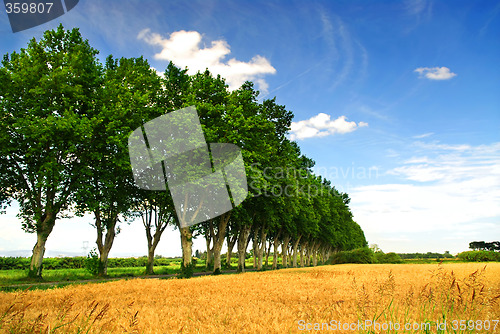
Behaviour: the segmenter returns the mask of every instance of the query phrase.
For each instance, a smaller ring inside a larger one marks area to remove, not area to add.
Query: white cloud
[[[414,143],[415,147],[420,149],[438,151],[469,151],[473,148],[469,145],[465,144],[454,145],[442,144],[436,141],[428,143],[420,141],[418,141]]]
[[[351,204],[355,219],[363,228],[369,239],[376,237],[372,242],[388,238],[394,234],[411,233],[413,243],[397,244],[386,243],[391,247],[421,249],[430,244],[439,245],[445,239],[450,240],[461,239],[444,247],[455,247],[457,251],[466,250],[468,242],[475,238],[489,239],[491,232],[500,230],[500,143],[476,146],[466,145],[449,145],[434,143],[425,144],[418,142],[407,148],[410,154],[419,153],[397,166],[387,173],[400,179],[387,184],[361,186],[350,190]],[[420,245],[423,234],[428,241]]]
[[[419,139],[420,139],[432,136],[434,133],[432,132],[428,132],[430,133],[426,133],[418,135],[413,136],[412,138]]]
[[[498,185],[500,188],[500,143],[489,145],[478,146],[462,145],[450,145],[435,143],[429,143],[415,142],[413,146],[419,150],[424,149],[429,154],[434,154],[433,159],[427,156],[419,157],[414,157],[404,162],[402,166],[396,167],[387,173],[399,176],[412,181],[421,182],[438,181],[453,184],[457,182],[468,182],[472,180],[478,184],[480,179],[483,180],[496,176],[498,177],[498,182],[492,182],[493,186]],[[484,187],[488,187],[488,183],[484,183]]]
[[[144,29],[138,34],[137,38],[143,40],[151,45],[159,46],[162,48],[160,52],[154,55],[154,59],[171,61],[177,66],[183,68],[188,66],[188,73],[193,74],[199,71],[203,71],[207,68],[214,74],[219,74],[225,79],[230,89],[236,89],[242,85],[245,81],[252,81],[256,83],[259,89],[265,93],[269,86],[262,76],[276,73],[276,69],[271,65],[268,59],[259,55],[255,55],[249,62],[245,62],[232,58],[226,61],[225,57],[231,53],[230,47],[226,41],[222,40],[211,41],[210,46],[200,46],[202,43],[202,35],[196,31],[185,31],[183,30],[171,33],[169,37],[165,38],[157,33],[153,33],[148,29]]]
[[[415,69],[414,72],[418,72],[420,76],[420,77],[424,77],[431,80],[447,80],[452,78],[458,75],[452,72],[451,72],[449,68],[445,67],[435,67],[431,68],[427,67],[422,67]]]
[[[357,124],[353,121],[350,122],[346,120],[346,116],[341,116],[332,121],[330,115],[324,113],[320,113],[310,118],[310,119],[297,122],[292,122],[291,127],[290,138],[291,140],[300,139],[298,140],[314,137],[322,137],[335,134],[345,134],[354,131],[358,128],[368,126],[368,123],[364,122],[360,122]]]

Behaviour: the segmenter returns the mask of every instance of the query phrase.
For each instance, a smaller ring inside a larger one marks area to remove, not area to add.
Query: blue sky
[[[194,71],[207,68],[226,77],[232,89],[245,80],[253,80],[264,98],[274,97],[295,114],[290,137],[296,140],[305,154],[316,161],[317,172],[329,178],[336,187],[350,195],[354,218],[362,227],[370,244],[378,244],[385,252],[459,252],[467,249],[470,241],[500,239],[500,1],[494,1],[247,1],[81,1],[75,8],[60,18],[37,27],[12,34],[6,13],[0,14],[0,51],[2,55],[25,46],[29,40],[62,23],[66,28],[79,27],[81,32],[100,53],[102,61],[109,54],[119,57],[135,57],[143,55],[161,73],[170,60]],[[89,225],[91,217],[80,219],[62,220],[57,223],[47,245],[47,250],[81,252],[83,240],[93,246],[96,234]],[[32,248],[36,238],[22,232],[14,206],[6,215],[0,216],[0,252]],[[146,242],[140,221],[124,226],[113,247],[112,256],[124,254],[145,255]],[[157,253],[169,256],[180,254],[177,232],[169,232],[159,244]],[[194,248],[204,250],[204,241],[197,241]]]

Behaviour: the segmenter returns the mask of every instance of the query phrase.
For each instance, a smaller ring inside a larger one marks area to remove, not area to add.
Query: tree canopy
[[[192,234],[204,235],[215,259],[214,271],[221,270],[220,251],[226,236],[234,236],[240,256],[252,239],[260,267],[266,244],[281,247],[284,265],[296,265],[299,251],[302,265],[326,258],[331,251],[349,250],[367,245],[363,232],[349,209],[349,196],[336,190],[331,182],[313,173],[314,161],[302,153],[298,144],[288,138],[293,113],[277,103],[276,98],[259,100],[259,93],[251,82],[246,82],[238,89],[230,91],[223,77],[212,75],[209,70],[192,75],[170,63],[162,76],[158,75],[143,58],[107,58],[104,65],[97,60],[98,51],[92,48],[77,29],[67,30],[60,26],[55,30],[46,31],[41,41],[31,40],[26,49],[5,55],[0,68],[0,122],[4,130],[0,134],[0,205],[7,205],[11,199],[19,202],[23,228],[29,233],[38,233],[30,270],[31,276],[41,276],[45,243],[57,220],[65,211],[79,214],[90,213],[94,215],[102,267],[101,273],[105,274],[107,256],[118,231],[120,219],[142,214],[148,240],[148,251],[152,262],[156,245],[167,224],[179,224],[173,217],[172,200],[168,192],[160,194],[138,189],[134,183],[127,147],[128,135],[145,123],[163,114],[191,106],[196,108],[207,143],[231,143],[241,148],[250,196],[234,210],[198,226],[180,228],[186,267],[190,265]],[[152,224],[154,211],[158,214],[156,223]],[[240,269],[244,270],[244,258]],[[152,231],[154,225],[158,233]]]

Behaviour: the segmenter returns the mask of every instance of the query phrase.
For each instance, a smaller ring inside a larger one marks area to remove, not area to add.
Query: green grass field
[[[56,287],[65,286],[76,283],[86,283],[79,281],[96,280],[100,280],[100,278],[94,276],[85,269],[82,268],[78,269],[43,269],[43,278],[39,281],[31,279],[27,277],[27,270],[12,269],[10,270],[0,270],[0,291],[6,291],[23,290],[28,288],[33,289],[48,289]],[[107,278],[102,278],[102,280],[117,278],[138,277],[146,277],[144,267],[122,267],[118,268],[108,268],[107,273]],[[154,266],[155,275],[175,275],[181,272],[180,261],[172,261],[168,266]],[[204,261],[199,260],[195,267],[194,273],[212,271],[206,269]],[[230,267],[223,270],[235,270],[237,266],[234,258]],[[247,269],[252,267],[252,259],[247,259],[246,265]],[[57,284],[46,284],[44,283],[59,283]]]

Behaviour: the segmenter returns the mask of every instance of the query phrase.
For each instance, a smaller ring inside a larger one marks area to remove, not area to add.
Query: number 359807
[[[11,3],[6,1],[5,5],[7,14],[11,14],[12,13],[17,14],[21,13],[26,14],[30,13],[31,14],[36,14],[49,13],[54,3],[41,3],[15,2]]]

